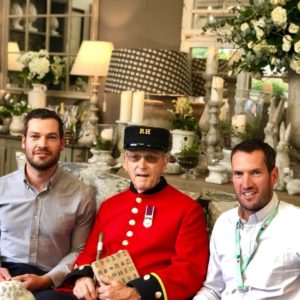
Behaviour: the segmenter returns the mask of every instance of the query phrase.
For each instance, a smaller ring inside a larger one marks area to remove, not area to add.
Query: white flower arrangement
[[[57,56],[53,56],[53,57],[49,55],[48,51],[44,50],[40,50],[39,52],[30,51],[24,54],[20,58],[20,63],[24,66],[21,72],[21,76],[27,79],[30,83],[54,84],[58,84],[64,73],[64,60]]]
[[[225,34],[220,33],[218,37],[218,41],[233,43],[237,45],[239,49],[243,50],[240,59],[232,63],[233,69],[244,70],[260,76],[263,75],[264,68],[268,66],[274,74],[281,71],[291,69],[300,74],[300,0],[249,0],[249,6],[236,6],[229,9],[235,15],[214,22],[207,25],[203,31],[210,29],[217,32],[224,27],[230,25],[231,29],[230,33]]]

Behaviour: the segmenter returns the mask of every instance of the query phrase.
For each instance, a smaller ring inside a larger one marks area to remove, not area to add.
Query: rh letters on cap
[[[139,134],[150,135],[151,133],[151,129],[141,128],[140,129]]]

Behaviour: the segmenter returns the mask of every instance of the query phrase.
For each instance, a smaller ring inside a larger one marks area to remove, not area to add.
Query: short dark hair
[[[57,120],[59,127],[59,135],[61,139],[64,135],[63,123],[61,119],[58,114],[54,111],[47,109],[43,108],[39,108],[31,111],[25,116],[25,118],[23,130],[23,135],[26,136],[28,128],[28,124],[31,119],[53,119]]]
[[[257,151],[262,151],[264,155],[264,160],[266,164],[268,171],[270,172],[274,169],[275,165],[275,162],[276,154],[273,148],[268,144],[262,141],[258,140],[247,140],[238,144],[232,149],[231,156],[231,161],[233,156],[237,151],[239,151],[248,153],[252,153],[254,151],[259,150]]]

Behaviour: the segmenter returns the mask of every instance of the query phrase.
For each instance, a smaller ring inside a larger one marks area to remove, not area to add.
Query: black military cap
[[[145,126],[129,126],[125,128],[124,137],[124,150],[145,149],[152,149],[167,152],[169,148],[170,135],[168,130],[164,128],[153,127]]]

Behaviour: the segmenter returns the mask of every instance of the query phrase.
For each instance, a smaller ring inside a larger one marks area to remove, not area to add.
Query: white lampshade
[[[71,73],[73,75],[96,76],[107,76],[108,70],[111,54],[113,49],[113,45],[111,42],[97,41],[83,41],[81,45],[72,68]]]
[[[7,67],[9,71],[21,71],[23,66],[22,65],[18,60],[18,59],[20,56],[20,50],[18,44],[15,42],[8,42],[8,46],[7,51],[8,49],[8,54]]]

